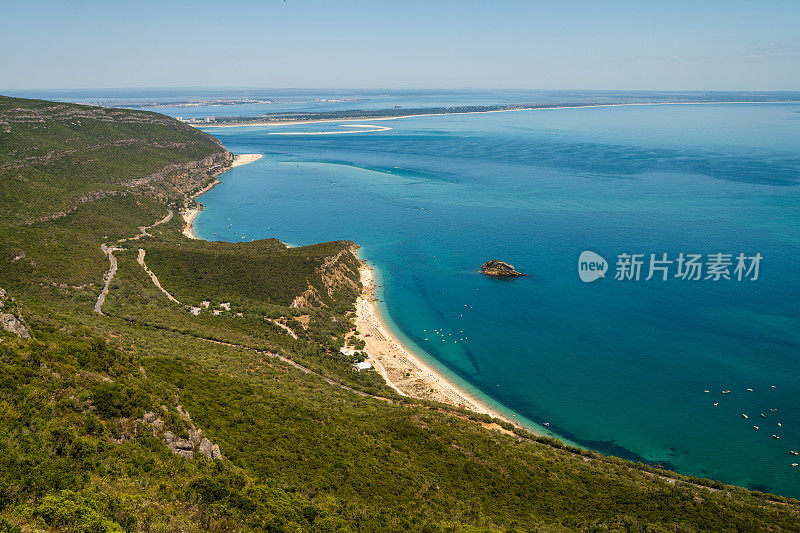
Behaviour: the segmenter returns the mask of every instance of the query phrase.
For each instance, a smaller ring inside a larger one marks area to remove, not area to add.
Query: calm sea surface
[[[420,348],[434,364],[526,422],[549,423],[552,433],[593,449],[746,486],[800,497],[800,470],[789,450],[800,449],[800,186],[800,104],[731,104],[611,107],[412,118],[367,123],[394,128],[390,131],[336,135],[282,135],[288,132],[344,131],[339,124],[212,129],[232,152],[266,154],[261,161],[231,170],[201,201],[207,206],[195,225],[200,237],[233,241],[272,237],[297,245],[337,239],[355,240],[384,278],[385,310],[404,339]],[[667,282],[659,274],[647,282],[650,253],[676,260],[679,253],[763,255],[757,281],[731,279],[691,281],[673,277],[678,267],[672,263]],[[607,278],[583,284],[577,273],[578,255],[591,249],[611,263]],[[510,262],[530,277],[501,281],[478,275],[480,265],[492,257]],[[619,253],[646,254],[640,281],[613,279]]]
[[[297,245],[337,239],[355,240],[384,281],[384,312],[398,336],[425,355],[431,364],[516,420],[589,448],[735,484],[800,497],[800,458],[789,453],[800,448],[800,114],[798,103],[707,105],[649,105],[427,117],[359,122],[392,130],[338,135],[284,135],[288,133],[355,130],[333,123],[285,126],[209,129],[234,153],[265,153],[263,160],[226,172],[220,185],[201,198],[206,208],[195,224],[201,237],[233,241],[272,237]],[[430,107],[522,103],[699,101],[799,101],[800,93],[691,93],[606,91],[180,89],[12,91],[10,95],[119,106],[136,105],[178,117],[252,115],[271,112]],[[678,264],[670,263],[668,281],[659,272],[648,281],[650,253],[674,261],[682,254],[708,254],[732,254],[731,280],[686,280],[674,277]],[[578,256],[586,249],[600,254],[610,265],[606,278],[585,284],[578,278]],[[502,282],[479,275],[478,267],[491,257],[509,262],[531,276]],[[640,280],[614,280],[619,254],[644,254]],[[762,256],[758,279],[737,281],[734,268],[737,254]],[[245,97],[270,103],[183,106]]]

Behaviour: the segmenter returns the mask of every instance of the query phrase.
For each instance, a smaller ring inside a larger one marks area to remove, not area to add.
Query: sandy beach
[[[355,324],[359,333],[358,337],[366,342],[365,351],[368,355],[367,359],[383,377],[391,388],[400,394],[414,398],[437,401],[471,410],[480,413],[485,413],[519,426],[517,422],[509,419],[479,401],[432,369],[394,336],[382,320],[375,296],[374,270],[364,263],[360,270],[364,293],[357,299]]]
[[[369,133],[392,130],[393,128],[390,127],[364,124],[343,125],[339,127],[348,128],[363,128],[361,129],[355,129],[340,131],[307,132],[269,132],[268,135],[334,135],[360,133]]]
[[[185,236],[191,239],[197,239],[197,238],[193,230],[193,222],[199,213],[201,209],[199,207],[197,208],[186,209],[181,212],[181,215],[184,221],[184,228],[182,232]]]
[[[186,208],[181,211],[181,215],[184,221],[184,226],[182,233],[187,237],[191,239],[197,239],[193,229],[193,222],[202,209],[202,207]],[[254,162],[262,158],[263,154],[241,154],[235,156],[230,168],[232,168]],[[209,191],[221,181],[216,179],[199,191],[190,197],[194,199]]]
[[[261,154],[242,154],[238,155],[235,155],[231,167],[232,168],[254,162],[262,158],[264,156]],[[202,194],[201,192],[197,195]]]

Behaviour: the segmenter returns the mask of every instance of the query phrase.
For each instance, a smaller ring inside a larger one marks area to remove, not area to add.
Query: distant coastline
[[[221,117],[209,122],[196,121],[185,121],[186,124],[202,129],[215,128],[311,124],[333,122],[378,121],[417,117],[478,114],[547,110],[632,106],[681,105],[782,104],[796,104],[800,102],[795,100],[777,100],[771,101],[764,100],[760,101],[692,101],[670,102],[631,102],[552,104],[477,106],[459,106],[448,108],[388,109],[380,110],[360,110],[333,112],[303,113],[279,113],[254,117]]]

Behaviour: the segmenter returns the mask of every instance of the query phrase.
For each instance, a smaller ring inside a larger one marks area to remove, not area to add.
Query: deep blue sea
[[[235,153],[263,153],[263,160],[224,173],[222,183],[201,198],[206,207],[195,223],[200,237],[233,241],[273,237],[297,246],[335,239],[354,240],[382,275],[384,308],[398,334],[437,367],[513,417],[591,449],[740,485],[800,498],[800,458],[790,454],[800,443],[800,103],[627,106],[424,117],[355,123],[392,127],[390,131],[333,135],[284,135],[299,132],[346,131],[339,123],[208,129]],[[532,101],[647,100],[655,95],[547,93],[412,92],[358,92],[366,101],[330,104],[297,93],[293,110],[375,107],[495,104]],[[669,280],[647,279],[651,253],[675,262],[680,254],[701,254],[704,269],[711,254],[731,254],[730,280],[676,279],[677,263],[668,264]],[[578,258],[583,250],[594,251],[610,263],[606,278],[585,284],[578,277]],[[480,264],[491,258],[505,260],[530,276],[504,281],[479,275]],[[644,254],[640,280],[614,280],[619,254]],[[735,265],[737,255],[762,256],[757,279],[736,280]],[[738,93],[723,99],[748,100],[754,96]],[[212,108],[199,108],[196,113],[223,115]],[[167,112],[187,115],[184,107]]]

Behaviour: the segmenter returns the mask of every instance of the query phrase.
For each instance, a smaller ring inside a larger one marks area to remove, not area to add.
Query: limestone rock
[[[169,430],[165,431],[161,433],[164,427],[164,421],[152,412],[148,412],[143,415],[141,421],[151,426],[154,436],[159,437],[168,447],[175,454],[185,458],[192,458],[196,454],[215,460],[223,459],[219,446],[214,444],[207,438],[203,435],[203,431],[190,422],[190,418],[189,413],[185,411],[179,406],[177,406],[178,411],[183,418],[189,423],[188,435],[187,439],[179,437]]]
[[[209,459],[213,459],[212,452],[212,444],[207,438],[203,438],[200,442],[196,449],[197,453],[206,457]]]
[[[174,441],[173,444],[174,448],[178,450],[193,450],[193,444],[189,441],[185,439],[179,438]]]
[[[30,331],[23,320],[13,314],[7,313],[2,313],[0,316],[0,326],[5,330],[15,334],[21,338],[26,339],[30,339]]]
[[[204,438],[201,429],[195,429],[193,428],[189,430],[189,439],[194,446],[198,446]]]
[[[217,460],[221,460],[223,457],[221,453],[221,451],[218,445],[215,444],[211,446],[212,459]]]

